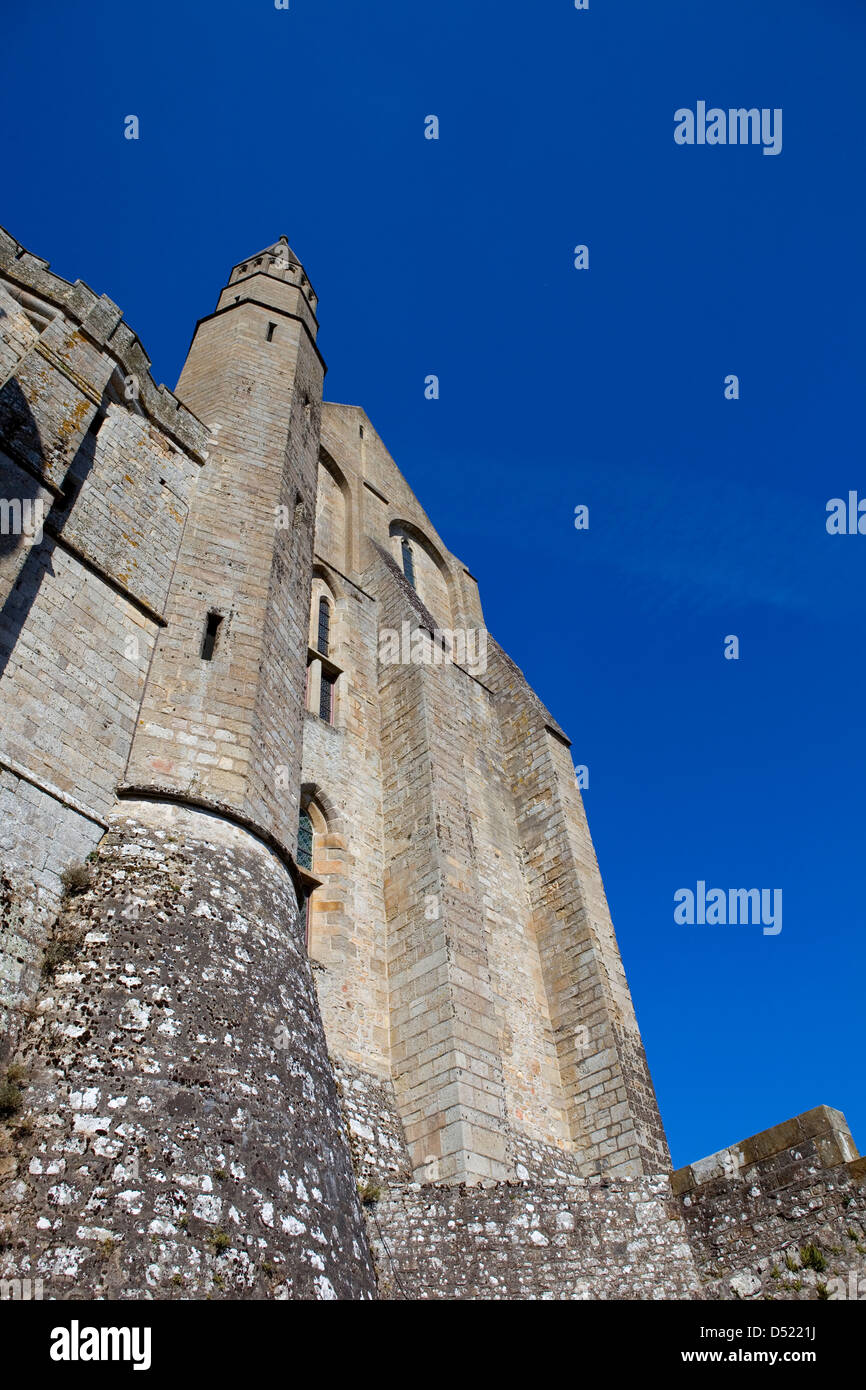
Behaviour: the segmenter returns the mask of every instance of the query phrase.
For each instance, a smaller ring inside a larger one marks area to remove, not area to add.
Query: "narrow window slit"
[[[334,688],[336,681],[336,677],[323,671],[321,675],[319,716],[326,723],[333,724],[334,716]]]
[[[327,599],[322,597],[319,602],[318,618],[317,649],[323,655],[328,656],[330,641],[330,605]]]
[[[277,324],[273,322],[269,322],[268,324],[266,341],[271,342],[273,339]]]
[[[407,540],[404,537],[401,542],[404,575],[413,588],[416,587],[414,560],[411,547]]]
[[[206,625],[201,648],[201,659],[208,661],[212,660],[220,628],[223,621],[223,616],[211,611],[207,616]]]

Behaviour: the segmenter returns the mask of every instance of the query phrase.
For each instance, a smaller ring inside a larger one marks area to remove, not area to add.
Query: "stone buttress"
[[[565,735],[486,629],[476,582],[440,538],[362,409],[325,403],[320,457],[310,641],[311,670],[320,664],[316,615],[329,604],[328,664],[336,677],[337,711],[323,720],[315,694],[306,704],[302,792],[314,826],[309,940],[329,1041],[340,1062],[392,1083],[416,1180],[460,1183],[512,1178],[520,1171],[546,1173],[556,1163],[578,1176],[669,1173],[671,1161]]]

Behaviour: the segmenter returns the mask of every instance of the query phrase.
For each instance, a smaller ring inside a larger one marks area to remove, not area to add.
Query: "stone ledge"
[[[719,1178],[733,1178],[746,1175],[744,1171],[811,1140],[822,1168],[831,1168],[858,1160],[858,1152],[843,1113],[830,1107],[822,1105],[677,1170],[672,1175],[672,1189],[677,1197]]]

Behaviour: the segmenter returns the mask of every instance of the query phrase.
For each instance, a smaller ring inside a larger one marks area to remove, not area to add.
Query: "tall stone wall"
[[[329,656],[341,670],[333,725],[319,719],[317,692],[312,689],[305,719],[302,794],[307,805],[313,799],[326,824],[315,832],[312,874],[322,885],[312,896],[309,908],[309,948],[330,1048],[335,1055],[380,1077],[390,1075],[390,1030],[386,927],[384,898],[385,850],[383,839],[381,751],[376,652],[378,620],[376,601],[365,588],[326,566],[321,570],[333,600]]]
[[[534,902],[525,871],[512,790],[505,772],[508,758],[496,701],[486,684],[487,673],[477,679],[463,671],[457,673],[462,697],[459,726],[449,717],[449,729],[438,734],[444,739],[459,738],[477,879],[482,903],[489,973],[498,1029],[511,1171],[517,1146],[527,1136],[562,1153],[572,1150],[566,1100],[543,968],[533,927]]]
[[[485,697],[458,668],[399,662],[381,667],[386,868],[386,910],[388,914],[393,1076],[416,1172],[452,1180],[507,1176],[505,1092],[497,1017],[475,843],[476,827],[470,818],[463,755],[466,705]],[[403,577],[383,566],[379,585],[381,625],[397,631],[412,612]]]
[[[148,359],[114,303],[79,282],[68,284],[0,229],[0,502],[4,511],[0,544],[0,843],[3,875],[0,890],[0,1058],[12,1047],[37,980],[47,930],[60,904],[62,871],[94,849],[105,828],[130,751],[149,663],[162,626],[169,582],[205,448],[206,428],[150,377]],[[39,503],[41,525],[25,525]]]
[[[315,291],[284,239],[233,269],[214,313],[199,323],[176,397],[152,382],[147,357],[110,299],[64,281],[0,230],[0,1081],[0,1277],[42,1279],[50,1298],[831,1298],[863,1269],[866,1175],[841,1115],[824,1107],[674,1174],[565,736],[485,627],[476,581],[438,535],[363,410],[323,403]],[[480,668],[433,659],[435,629],[483,632],[487,651]],[[314,820],[313,865],[302,873],[293,860],[300,807]],[[318,652],[314,596],[333,602],[330,651]],[[322,670],[337,678],[334,723],[318,718]],[[411,654],[384,658],[383,633],[408,633]],[[298,898],[311,889],[307,951]],[[404,541],[414,557],[414,586],[401,570]]]
[[[310,898],[311,950],[328,952],[317,977],[331,1047],[339,1057],[395,1083],[416,1178],[454,1180],[513,1176],[518,1147],[580,1155],[581,1173],[654,1173],[670,1166],[661,1122],[568,750],[569,742],[514,666],[485,632],[476,582],[438,536],[363,411],[327,403],[324,409],[316,549],[321,578],[314,586],[310,642],[315,649],[318,600],[328,592],[335,604],[330,660],[339,678],[334,727],[318,719],[317,660],[313,649],[304,752],[304,782],[333,808],[336,862],[322,869],[317,836],[313,877],[328,879]],[[482,668],[431,659],[437,628],[487,643]],[[387,978],[375,992],[369,975],[387,952]],[[403,643],[396,659],[378,650],[389,633]],[[412,549],[413,583],[402,572],[402,540]],[[345,919],[348,897],[362,905],[353,924]],[[385,1044],[371,1046],[373,1019]],[[347,575],[340,568],[354,561],[364,567]],[[391,1035],[380,1027],[385,1004]],[[376,841],[382,835],[384,879]]]
[[[492,642],[487,680],[497,697],[526,881],[533,904],[532,919],[556,1042],[560,1074],[567,1099],[570,1139],[581,1156],[585,1173],[601,1170],[613,1174],[652,1173],[670,1168],[667,1144],[568,747],[568,741],[513,664],[496,644]]]
[[[681,1215],[672,1199],[667,1175],[635,1178],[512,1182],[480,1186],[411,1186],[389,1190],[376,1205],[370,1219],[371,1241],[379,1272],[380,1296],[388,1298],[493,1300],[700,1299],[702,1291]]]

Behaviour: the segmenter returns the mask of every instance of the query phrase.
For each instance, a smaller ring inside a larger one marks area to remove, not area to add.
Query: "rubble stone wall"
[[[0,1273],[7,1278],[42,1278],[49,1298],[367,1298],[376,1288],[347,1140],[303,941],[292,878],[275,854],[245,830],[188,807],[126,802],[100,845],[89,885],[67,900],[49,949],[49,965],[13,1064],[21,1103],[0,1126]]]

